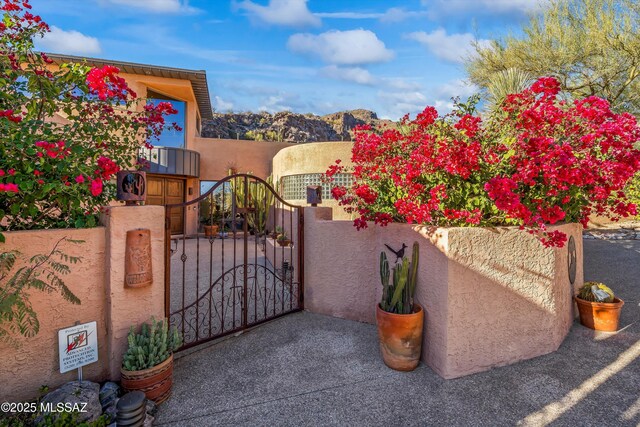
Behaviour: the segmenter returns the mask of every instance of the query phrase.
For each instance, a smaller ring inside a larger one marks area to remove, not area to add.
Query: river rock
[[[47,394],[42,400],[43,405],[49,404],[54,407],[60,403],[69,405],[83,410],[85,412],[80,412],[76,421],[80,422],[86,421],[90,422],[95,420],[101,416],[102,412],[99,396],[100,387],[97,383],[89,381],[72,381]],[[43,420],[42,415],[36,419],[36,425]]]

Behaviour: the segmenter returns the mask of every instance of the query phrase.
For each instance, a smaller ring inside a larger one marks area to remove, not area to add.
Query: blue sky
[[[483,43],[511,32],[518,33],[522,23],[527,21],[527,13],[536,13],[544,0],[190,0],[32,0],[33,10],[52,26],[52,32],[36,44],[44,51],[184,68],[206,70],[213,107],[218,111],[290,111],[305,113],[325,114],[348,109],[363,108],[376,111],[380,117],[396,119],[407,113],[416,113],[431,104],[444,112],[450,105],[450,98],[456,95],[465,98],[476,90],[466,83],[462,59],[471,53],[470,46],[473,39]]]

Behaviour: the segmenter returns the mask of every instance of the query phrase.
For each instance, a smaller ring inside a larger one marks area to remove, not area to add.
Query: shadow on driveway
[[[607,282],[626,303],[621,316],[621,331],[616,334],[594,332],[583,327],[576,321],[568,337],[557,352],[509,366],[453,380],[444,380],[423,364],[411,373],[394,372],[386,367],[379,356],[375,326],[303,312],[290,315],[231,338],[178,355],[175,366],[172,398],[160,407],[155,425],[174,426],[257,425],[279,426],[284,425],[384,425],[501,426],[505,425],[638,426],[640,421],[640,241],[614,241],[584,240],[585,279]]]

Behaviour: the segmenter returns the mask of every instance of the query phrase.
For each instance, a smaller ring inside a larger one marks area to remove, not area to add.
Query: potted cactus
[[[414,299],[417,278],[419,251],[418,242],[413,243],[411,262],[404,256],[398,256],[398,262],[391,270],[384,250],[380,255],[380,274],[383,291],[381,302],[377,305],[376,316],[380,347],[384,362],[390,368],[403,371],[409,371],[415,369],[419,363],[421,353],[424,316],[423,308]],[[404,244],[402,251],[404,254]]]
[[[291,241],[288,236],[286,231],[283,230],[277,237],[276,240],[280,246],[289,246],[291,243]]]
[[[590,281],[584,284],[579,290],[575,298],[578,307],[581,324],[586,327],[596,330],[612,332],[618,330],[619,317],[624,301],[616,297],[611,289],[602,283]]]
[[[126,392],[139,390],[145,392],[146,397],[158,404],[164,402],[170,395],[172,384],[173,360],[173,352],[181,346],[182,342],[180,335],[175,327],[169,330],[166,318],[158,322],[152,317],[150,324],[145,323],[141,326],[140,333],[136,333],[132,325],[128,337],[128,347],[123,359],[121,370],[121,383]]]

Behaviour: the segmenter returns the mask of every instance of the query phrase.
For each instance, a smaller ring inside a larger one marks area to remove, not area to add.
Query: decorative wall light
[[[125,201],[127,205],[136,205],[138,202],[146,200],[146,193],[147,189],[146,180],[146,173],[141,171],[119,171],[117,174],[117,200]]]

